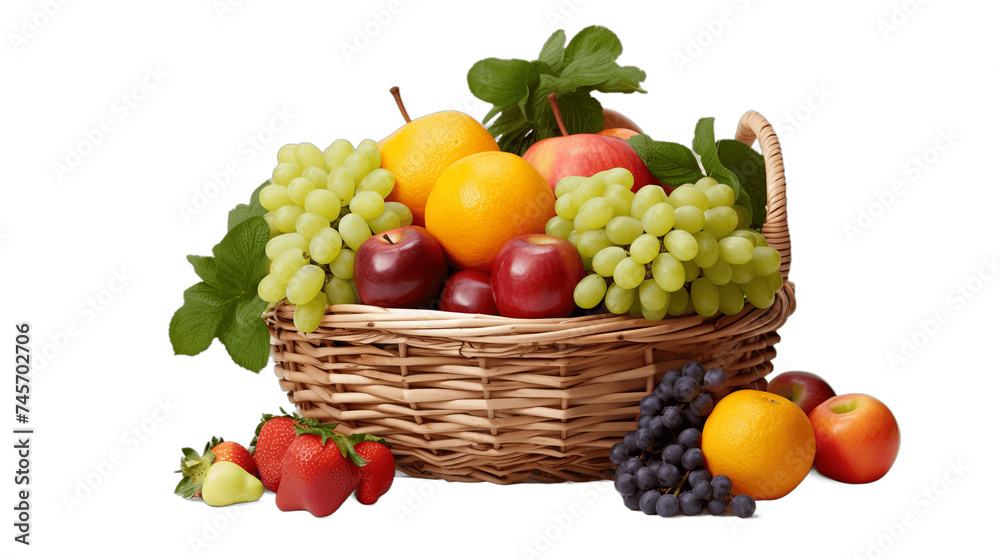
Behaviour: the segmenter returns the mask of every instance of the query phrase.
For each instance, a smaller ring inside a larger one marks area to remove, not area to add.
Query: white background
[[[275,2],[226,0],[149,3],[5,1],[2,20],[4,209],[0,223],[4,348],[11,352],[15,322],[31,321],[36,365],[32,386],[31,547],[14,543],[13,435],[0,459],[3,546],[11,558],[51,558],[86,548],[112,557],[333,556],[354,553],[383,557],[592,558],[613,554],[841,558],[902,558],[968,555],[995,531],[995,403],[997,386],[995,317],[998,306],[995,161],[999,53],[996,37],[997,3],[906,0],[648,2],[556,1],[482,3],[454,2]],[[218,435],[247,444],[261,412],[290,406],[270,367],[255,375],[234,365],[218,342],[199,357],[173,356],[166,329],[184,289],[197,280],[184,255],[207,254],[225,232],[227,213],[270,174],[278,147],[287,142],[380,139],[402,124],[387,89],[399,84],[412,116],[459,108],[480,119],[488,109],[469,94],[465,74],[473,62],[488,56],[533,59],[550,32],[563,27],[570,35],[595,22],[613,29],[625,45],[620,62],[645,69],[647,95],[604,95],[601,102],[634,118],[652,137],[689,144],[698,117],[716,116],[718,137],[730,137],[745,110],[757,109],[774,123],[784,148],[798,307],[782,330],[775,370],[804,369],[821,374],[839,391],[876,395],[894,411],[903,431],[900,457],[887,477],[871,485],[845,486],[813,473],[786,499],[759,503],[755,518],[656,518],[625,510],[610,483],[535,485],[450,484],[398,477],[391,491],[371,508],[350,500],[328,519],[278,511],[270,492],[253,505],[216,509],[172,495],[180,449]],[[7,382],[2,425],[15,429],[12,384]],[[60,173],[74,149],[84,155]],[[262,149],[250,154],[250,136]]]

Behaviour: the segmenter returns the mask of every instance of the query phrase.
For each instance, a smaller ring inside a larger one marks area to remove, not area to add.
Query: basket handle
[[[736,140],[750,146],[757,140],[764,159],[765,166],[767,211],[762,231],[770,246],[778,250],[782,258],[780,268],[783,277],[787,280],[791,262],[791,247],[787,220],[787,216],[784,169],[780,146],[777,136],[769,122],[758,112],[752,110],[745,113],[739,123],[735,136]]]

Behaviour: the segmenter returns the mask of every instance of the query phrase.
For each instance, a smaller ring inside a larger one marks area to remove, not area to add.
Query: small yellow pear
[[[262,482],[235,463],[227,461],[220,461],[213,464],[206,473],[202,488],[202,499],[211,506],[223,506],[237,503],[257,501],[263,494],[264,490]]]

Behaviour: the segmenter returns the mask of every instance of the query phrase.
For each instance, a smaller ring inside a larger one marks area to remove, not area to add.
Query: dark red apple
[[[868,483],[879,479],[887,473],[896,459],[900,445],[900,432],[895,418],[887,406],[872,396],[861,394],[847,394],[830,398],[819,405],[809,415],[817,444],[814,465],[819,473],[838,481],[848,483]]]
[[[642,129],[633,121],[621,113],[615,110],[603,108],[604,127],[604,131],[612,129],[625,129],[630,130],[638,134],[642,134]]]
[[[439,293],[447,275],[447,266],[444,253],[438,241],[421,226],[406,226],[374,235],[363,242],[356,253],[354,265],[354,280],[360,301],[368,305],[399,308],[419,308],[428,306]]]
[[[584,276],[582,258],[576,248],[567,240],[544,234],[527,234],[513,238],[502,247],[493,265],[491,283],[497,308],[500,314],[507,317],[524,318],[545,318],[566,317],[576,309],[573,294],[576,285]]]
[[[819,404],[836,395],[834,391],[827,382],[817,375],[809,372],[801,371],[789,371],[781,374],[768,381],[767,391],[784,397],[798,405],[807,415]]]
[[[439,308],[444,311],[494,315],[498,314],[493,295],[490,274],[484,271],[476,270],[461,270],[452,275],[446,282],[441,292]]]

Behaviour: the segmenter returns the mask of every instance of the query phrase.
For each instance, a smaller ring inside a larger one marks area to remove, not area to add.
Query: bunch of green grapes
[[[603,302],[608,311],[659,320],[666,316],[736,314],[749,302],[757,308],[769,308],[783,282],[779,269],[782,257],[759,232],[749,229],[745,210],[735,205],[734,189],[709,177],[677,187],[669,196],[659,185],[647,185],[632,193],[633,177],[627,169],[618,168],[598,173],[589,178],[574,176],[563,178],[556,186],[555,216],[546,224],[546,233],[568,240],[576,246],[589,273],[578,284],[574,293],[575,302],[580,308],[591,309]]]
[[[259,201],[268,212],[264,217],[269,225],[271,238],[265,249],[270,262],[269,273],[259,284],[258,293],[263,300],[274,303],[286,298],[295,305],[294,324],[302,332],[313,332],[319,326],[327,305],[357,303],[358,297],[353,281],[354,254],[363,241],[375,234],[412,224],[412,212],[402,203],[384,201],[396,183],[392,173],[381,167],[381,154],[375,141],[366,138],[355,148],[348,140],[338,139],[323,152],[311,143],[289,144],[280,148],[270,184],[259,192]]]

